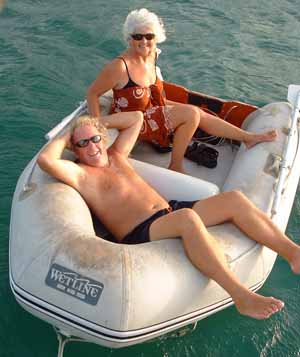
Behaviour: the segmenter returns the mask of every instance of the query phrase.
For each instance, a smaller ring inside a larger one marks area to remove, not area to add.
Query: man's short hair
[[[107,129],[104,125],[100,123],[98,118],[95,118],[88,115],[83,115],[79,117],[73,122],[73,123],[71,127],[71,136],[73,136],[75,129],[79,128],[83,126],[88,126],[86,125],[94,126],[99,132],[105,142],[107,142],[108,136]]]

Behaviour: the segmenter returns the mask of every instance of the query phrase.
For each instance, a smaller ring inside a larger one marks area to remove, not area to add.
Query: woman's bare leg
[[[223,193],[198,202],[195,204],[193,208],[201,218],[206,227],[230,221],[242,230],[248,237],[269,248],[276,252],[290,263],[291,268],[294,273],[299,273],[300,269],[300,246],[296,244],[292,241],[282,232],[278,228],[269,218],[266,214],[259,209],[244,195],[238,191],[232,191]]]
[[[186,149],[189,144],[194,133],[199,126],[200,116],[198,111],[196,107],[188,106],[176,107],[178,106],[172,106],[169,111],[169,119],[174,130],[173,147],[171,157],[171,161],[168,168],[172,170],[184,173],[183,162],[184,154]]]
[[[217,243],[207,230],[199,216],[196,212],[190,209],[182,209],[159,218],[150,225],[150,239],[151,241],[181,236],[186,253],[189,258],[195,267],[199,269],[204,275],[214,280],[226,290],[230,295],[235,303],[237,308],[240,313],[257,319],[264,319],[281,310],[285,306],[283,302],[272,297],[265,297],[252,292],[240,283],[234,274],[228,267],[226,260],[223,253],[219,248]]]
[[[237,127],[221,119],[203,111],[199,108],[201,118],[199,127],[211,135],[218,136],[240,141],[244,143],[248,149],[249,149],[258,143],[268,141],[272,141],[276,139],[277,133],[275,129],[270,130],[261,134],[254,133],[248,132]]]
[[[183,163],[184,154],[195,131],[198,127],[213,135],[227,138],[244,142],[248,149],[260,142],[268,141],[272,141],[276,139],[278,133],[274,129],[261,134],[252,133],[243,130],[221,119],[203,111],[197,107],[192,105],[170,102],[171,106],[169,112],[169,119],[174,130],[174,134],[173,147],[169,169],[181,172],[184,172]]]

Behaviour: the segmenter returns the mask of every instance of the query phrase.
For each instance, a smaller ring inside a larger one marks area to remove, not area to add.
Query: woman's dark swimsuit
[[[150,241],[149,232],[150,227],[153,222],[160,217],[169,214],[170,212],[178,210],[184,208],[192,208],[197,201],[182,201],[171,200],[169,203],[169,207],[161,210],[157,212],[148,218],[137,226],[129,233],[124,237],[121,243],[126,244],[136,244],[145,243]]]

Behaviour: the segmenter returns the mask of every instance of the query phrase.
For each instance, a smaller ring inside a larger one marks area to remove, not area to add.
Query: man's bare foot
[[[249,149],[261,142],[265,142],[274,141],[277,137],[277,133],[276,129],[273,129],[271,130],[261,134],[254,134],[256,133],[250,134],[250,135],[244,142],[246,146],[247,149]]]
[[[242,314],[259,320],[268,318],[275,313],[279,312],[284,306],[284,302],[281,301],[272,297],[265,297],[255,293],[250,291],[244,296],[235,301],[236,307],[238,311]]]

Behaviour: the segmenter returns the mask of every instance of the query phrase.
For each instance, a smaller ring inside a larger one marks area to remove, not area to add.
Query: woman
[[[144,115],[144,124],[138,139],[159,143],[162,147],[168,144],[172,135],[173,147],[169,169],[184,173],[183,160],[185,151],[195,131],[199,127],[210,134],[244,142],[247,148],[263,141],[273,141],[276,137],[276,131],[272,130],[261,134],[251,133],[238,128],[218,118],[203,111],[196,106],[172,102],[165,99],[163,89],[163,83],[157,74],[156,69],[157,50],[156,44],[162,42],[166,39],[164,25],[157,15],[145,9],[139,9],[129,13],[123,27],[123,36],[129,47],[121,55],[105,66],[88,90],[87,99],[90,115],[100,118],[99,97],[107,91],[113,89],[113,99],[112,112],[127,111],[142,111]]]

